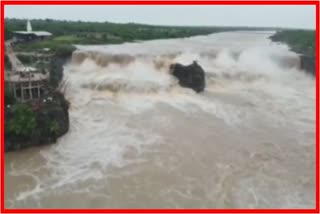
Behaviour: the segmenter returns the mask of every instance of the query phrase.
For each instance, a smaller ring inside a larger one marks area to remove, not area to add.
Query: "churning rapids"
[[[298,69],[299,61],[297,55],[289,51],[287,46],[271,42],[268,38],[273,32],[228,32],[182,39],[160,40],[104,46],[79,46],[70,63],[65,65],[63,87],[70,104],[70,131],[53,145],[7,153],[5,157],[5,207],[84,208],[263,208],[315,208],[315,80]],[[198,94],[189,89],[180,87],[177,82],[168,72],[171,63],[189,64],[196,59],[206,72],[207,87],[204,92]]]

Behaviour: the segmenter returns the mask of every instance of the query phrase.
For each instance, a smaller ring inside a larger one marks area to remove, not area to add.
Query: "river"
[[[53,145],[5,153],[5,204],[6,208],[147,208],[315,208],[315,79],[299,70],[299,60],[296,54],[289,51],[288,46],[271,42],[268,37],[275,32],[242,32],[238,31],[179,39],[173,39],[100,46],[80,46],[64,69],[64,91],[70,103],[70,131]],[[168,72],[171,63],[191,64],[195,60],[205,69],[207,86],[204,92],[198,94],[189,89],[180,87],[175,79]]]

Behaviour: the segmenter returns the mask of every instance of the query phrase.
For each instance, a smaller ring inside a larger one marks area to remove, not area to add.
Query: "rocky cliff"
[[[49,66],[50,76],[48,84],[48,91],[41,99],[30,101],[26,103],[17,103],[14,99],[6,87],[5,94],[5,152],[29,147],[39,145],[45,145],[55,143],[57,139],[69,131],[69,115],[68,111],[69,107],[69,103],[65,98],[63,94],[56,89],[63,78],[63,66],[71,57],[72,50],[57,52],[52,59]]]
[[[310,74],[314,76],[316,75],[316,65],[315,56],[301,55],[300,58],[301,65],[300,65],[303,70]]]

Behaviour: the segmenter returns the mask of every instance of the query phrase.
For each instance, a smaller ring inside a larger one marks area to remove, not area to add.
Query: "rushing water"
[[[70,114],[71,130],[53,145],[7,153],[5,157],[5,207],[66,207],[89,208],[97,207],[112,208],[246,208],[250,207],[269,208],[313,208],[315,204],[315,80],[298,69],[299,61],[297,56],[288,50],[288,46],[272,43],[268,38],[273,32],[229,32],[183,39],[161,40],[105,46],[79,46],[70,63],[66,65],[63,86],[67,98],[71,103]],[[168,71],[169,64],[176,62],[188,64],[196,59],[206,72],[207,89],[202,93],[196,94],[192,90],[180,87]]]

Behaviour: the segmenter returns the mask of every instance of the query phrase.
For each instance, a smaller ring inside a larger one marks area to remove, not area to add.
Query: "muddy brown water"
[[[298,69],[298,57],[284,45],[272,43],[267,37],[274,32],[229,32],[183,39],[164,40],[104,46],[79,46],[72,62],[65,66],[65,84],[66,96],[71,103],[70,114],[71,130],[53,145],[28,149],[5,154],[5,207],[10,208],[165,208],[314,208],[315,201],[315,80]],[[207,73],[207,89],[198,95],[191,90],[179,87],[176,80],[169,75],[167,69],[171,62],[190,63],[196,59]],[[131,62],[118,59],[122,56],[134,58]],[[118,57],[113,62],[112,53]]]

